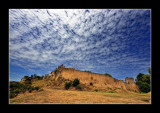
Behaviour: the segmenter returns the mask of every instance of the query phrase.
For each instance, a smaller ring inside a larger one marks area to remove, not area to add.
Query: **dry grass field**
[[[20,94],[16,97],[9,100],[9,103],[12,104],[151,104],[151,93],[142,94],[138,93],[122,93],[104,92],[97,92],[81,91],[77,91],[57,89],[43,88],[43,91],[29,93],[27,92],[23,94]]]

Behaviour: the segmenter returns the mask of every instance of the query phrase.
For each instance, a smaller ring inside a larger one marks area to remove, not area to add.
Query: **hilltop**
[[[134,82],[133,78],[130,78],[126,77],[124,83],[123,80],[118,80],[110,76],[109,76],[102,74],[95,73],[84,71],[76,70],[73,68],[66,68],[65,66],[61,65],[49,74],[47,74],[42,78],[44,79],[37,79],[32,80],[32,84],[35,86],[53,88],[60,89],[64,89],[64,86],[66,82],[70,82],[77,78],[80,82],[79,86],[82,91],[101,91],[110,92],[108,91],[117,92],[135,92],[139,93],[139,90],[137,86]],[[71,86],[68,90],[75,90],[76,88]],[[25,78],[22,78],[21,82],[25,81]]]

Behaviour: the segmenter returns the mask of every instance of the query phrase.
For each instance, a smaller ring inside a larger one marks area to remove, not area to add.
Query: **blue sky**
[[[138,73],[148,73],[148,68],[151,67],[151,9],[9,9],[9,80],[19,81],[23,76],[28,75],[34,74],[41,75],[47,74],[54,70],[58,66],[62,64],[68,68],[74,68],[78,70],[89,70],[96,73],[102,73],[100,74],[109,73],[115,78],[123,80],[127,77],[131,77],[135,78]]]

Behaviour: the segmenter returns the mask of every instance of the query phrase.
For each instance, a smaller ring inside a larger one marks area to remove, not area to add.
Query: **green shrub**
[[[107,73],[104,74],[104,75],[112,77],[113,76]]]
[[[32,91],[32,89],[27,90],[29,91],[30,94]]]
[[[9,86],[10,86],[10,90],[14,90],[18,88],[23,86],[24,85],[18,82],[12,81],[10,81]]]
[[[10,98],[13,98],[17,96],[17,94],[15,93],[10,93],[9,97],[10,95]]]
[[[76,88],[76,89],[81,90],[82,89],[81,86],[77,85]]]
[[[35,90],[39,90],[39,87],[35,87]]]
[[[20,89],[20,92],[25,93],[26,89],[25,90],[22,86]]]
[[[29,80],[25,81],[24,83],[12,81],[9,82],[10,89],[9,94],[10,94],[10,98],[16,97],[19,93],[25,93],[26,90],[27,92],[27,89],[30,93],[34,90],[39,90],[39,87],[35,87],[31,86],[31,81]],[[25,77],[28,79],[29,79],[29,77]]]
[[[98,92],[98,89],[93,90],[97,92]]]
[[[143,98],[142,101],[149,102],[149,99],[147,99]]]
[[[35,87],[31,86],[27,88],[29,89],[27,90],[35,90]]]
[[[93,73],[91,71],[85,70],[85,72]]]
[[[110,91],[107,93],[114,93],[116,92]]]
[[[21,89],[16,89],[10,92],[17,93],[21,92]]]
[[[73,86],[77,86],[80,82],[78,78],[75,78],[73,81],[73,85],[72,83]]]
[[[31,83],[31,81],[30,80],[26,80],[24,83],[27,85],[30,85]]]
[[[70,87],[72,83],[71,80],[70,82],[66,82],[65,85],[65,89],[67,89],[67,91]]]

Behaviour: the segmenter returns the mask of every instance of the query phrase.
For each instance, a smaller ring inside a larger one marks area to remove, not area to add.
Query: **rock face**
[[[139,93],[139,90],[137,86],[134,82],[133,78],[127,78],[129,77],[125,78],[126,83],[126,87],[128,90],[132,90],[136,92],[138,91]]]
[[[133,91],[134,92],[139,92],[139,90],[137,86],[134,82],[133,78],[126,78],[124,83],[123,80],[118,80],[109,76],[101,74],[95,73],[86,72],[82,71],[76,70],[73,68],[66,68],[62,65],[57,67],[55,71],[54,71],[49,74],[50,78],[49,76],[43,78],[45,79],[49,78],[48,79],[52,80],[53,84],[58,86],[60,87],[64,87],[64,83],[67,81],[72,81],[76,78],[78,78],[80,80],[80,84],[81,86],[85,86],[84,89],[91,90],[99,89],[97,90],[101,91],[99,90],[106,91],[123,92]]]

